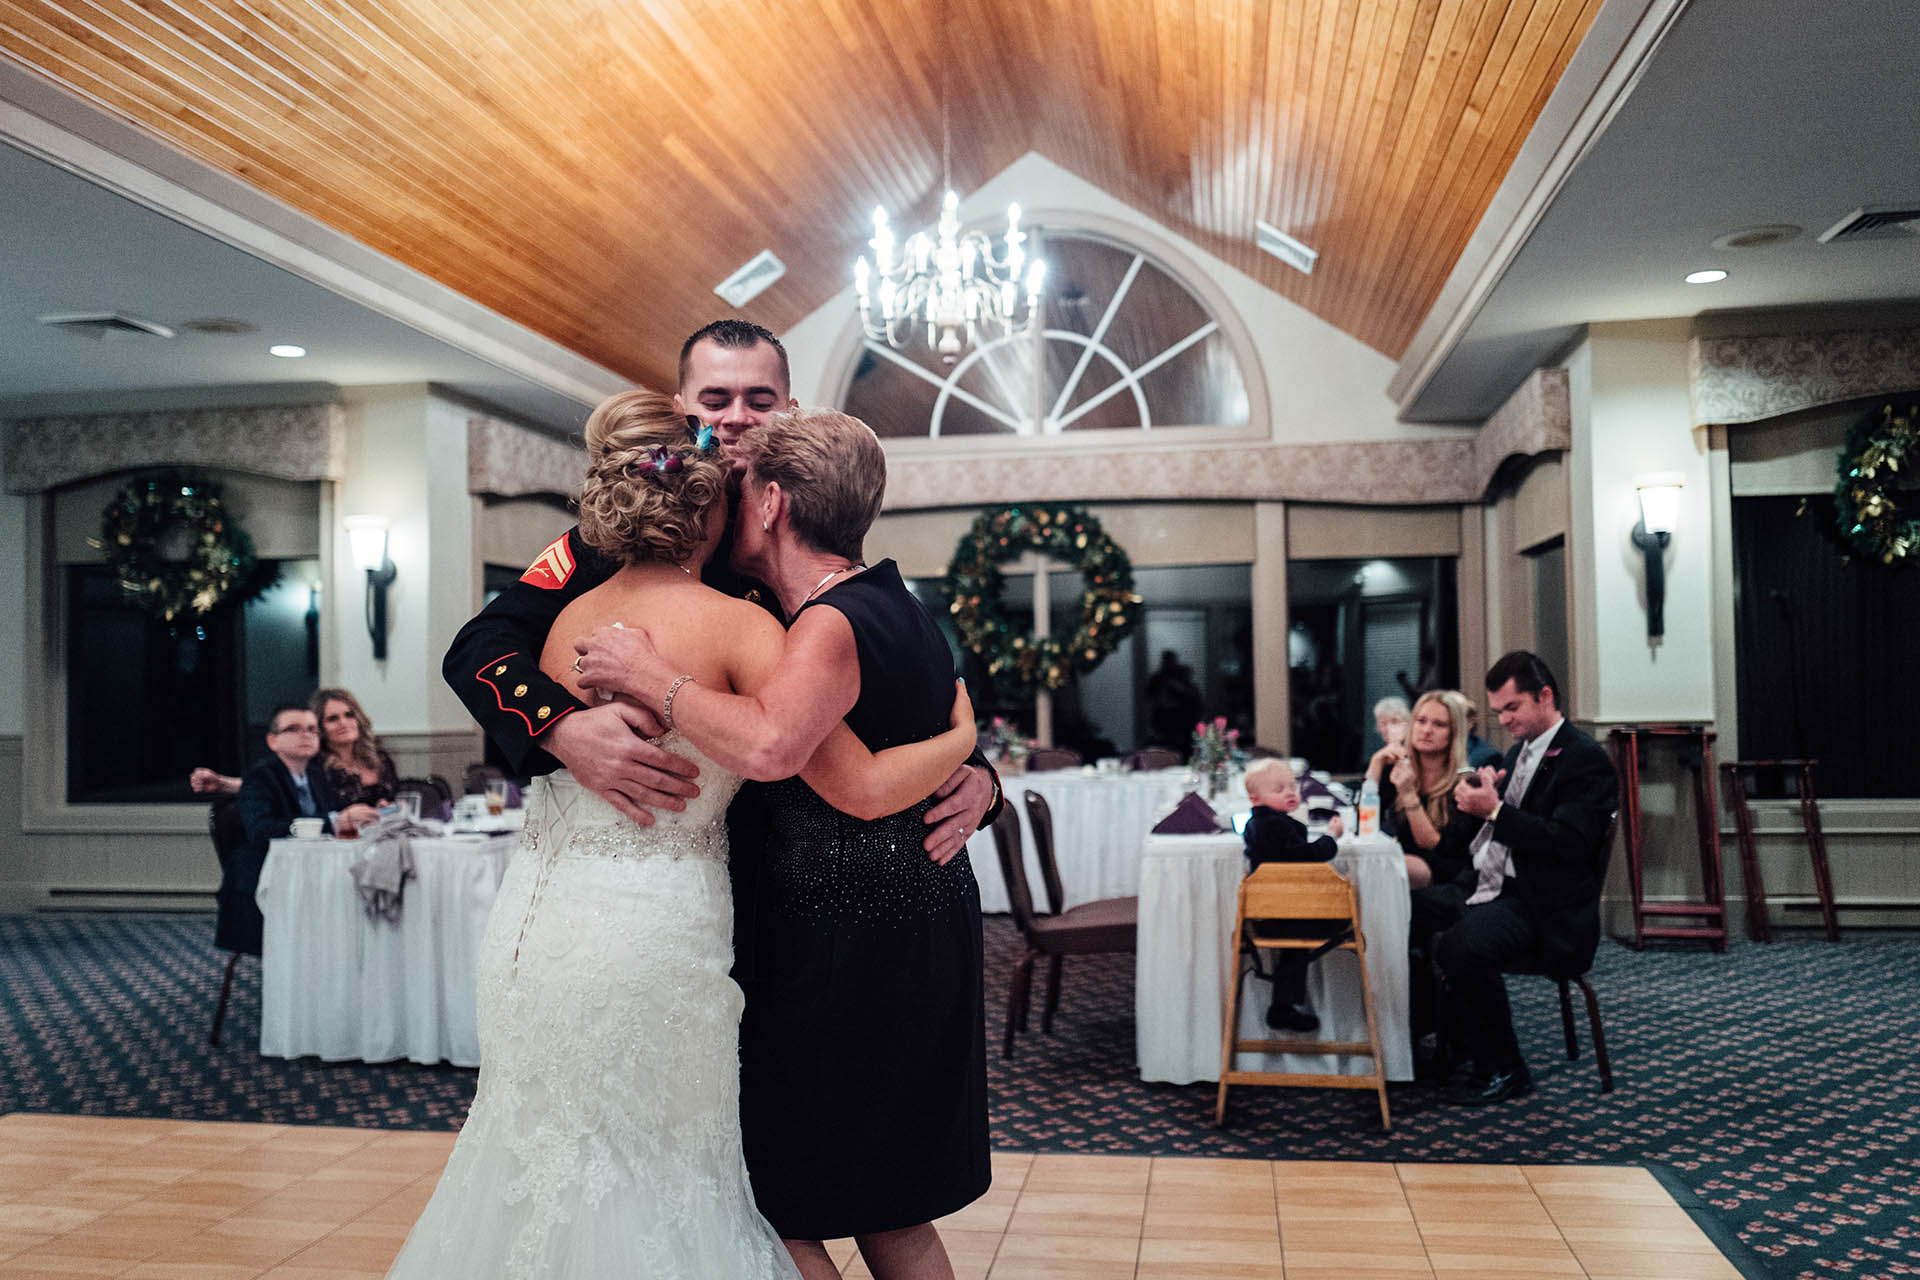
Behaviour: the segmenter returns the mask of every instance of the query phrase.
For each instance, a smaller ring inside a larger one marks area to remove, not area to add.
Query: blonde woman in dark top
[[[1468,847],[1481,822],[1455,810],[1452,791],[1459,774],[1467,768],[1464,699],[1448,698],[1446,691],[1430,691],[1419,698],[1411,713],[1404,743],[1385,749],[1389,753],[1382,790],[1383,807],[1389,816],[1384,824],[1406,853],[1409,885],[1413,890],[1448,881],[1463,873],[1470,862]]]

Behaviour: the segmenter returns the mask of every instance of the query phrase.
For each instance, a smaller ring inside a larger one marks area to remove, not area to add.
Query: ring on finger
[[[581,661],[584,655],[577,655],[569,670],[573,673],[578,674],[582,673]]]

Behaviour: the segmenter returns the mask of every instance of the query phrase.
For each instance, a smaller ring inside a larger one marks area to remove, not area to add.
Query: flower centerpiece
[[[1037,740],[1023,736],[1002,717],[996,716],[979,729],[979,742],[982,752],[988,760],[999,765],[1003,772],[1017,772],[1022,770],[1028,754],[1037,745]]]
[[[1229,729],[1225,716],[1217,716],[1210,722],[1199,722],[1195,725],[1189,765],[1201,774],[1205,782],[1208,798],[1213,798],[1226,788],[1228,773],[1240,758],[1238,729]]]

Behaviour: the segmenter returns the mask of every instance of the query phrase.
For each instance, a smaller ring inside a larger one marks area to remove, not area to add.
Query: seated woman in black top
[[[1329,835],[1310,836],[1304,824],[1291,815],[1302,805],[1299,785],[1288,763],[1277,759],[1261,759],[1248,769],[1245,782],[1252,810],[1243,834],[1248,858],[1254,867],[1267,862],[1329,862],[1338,852],[1335,838],[1343,829],[1337,816],[1329,823]],[[1320,1022],[1306,1001],[1307,956],[1298,951],[1275,951],[1274,994],[1265,1019],[1271,1029],[1309,1031],[1316,1029]],[[1281,925],[1289,936],[1301,933],[1315,922],[1300,922]]]
[[[1397,838],[1406,855],[1409,887],[1416,890],[1435,883],[1446,883],[1465,873],[1470,865],[1469,845],[1482,822],[1455,810],[1452,792],[1459,773],[1466,768],[1466,733],[1465,698],[1450,691],[1431,691],[1421,696],[1413,709],[1405,743],[1385,749],[1391,761],[1382,784],[1383,830]]]
[[[341,688],[322,688],[312,696],[309,705],[319,720],[323,742],[319,760],[340,804],[366,804],[377,808],[395,801],[398,771],[392,758],[381,745],[364,710],[350,692]]]

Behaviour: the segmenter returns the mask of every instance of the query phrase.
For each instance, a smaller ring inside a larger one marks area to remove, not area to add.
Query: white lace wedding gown
[[[701,793],[680,813],[659,813],[654,827],[638,827],[562,771],[530,789],[526,844],[512,858],[487,927],[477,980],[481,1065],[476,1096],[438,1186],[389,1273],[389,1280],[624,1280],[797,1280],[799,1272],[754,1204],[742,1155],[738,1110],[740,991],[731,978],[732,928],[725,811],[740,781],[679,740],[668,747],[699,762]]]

